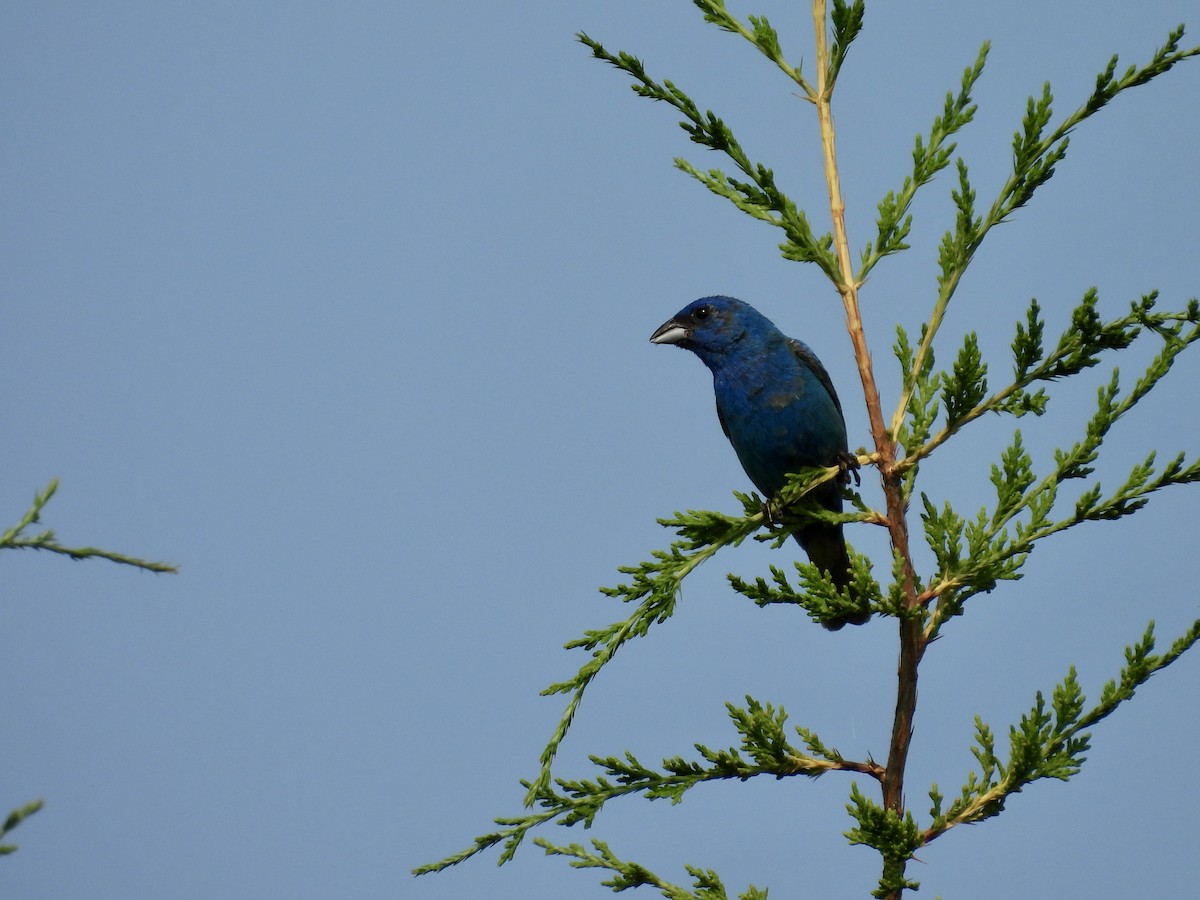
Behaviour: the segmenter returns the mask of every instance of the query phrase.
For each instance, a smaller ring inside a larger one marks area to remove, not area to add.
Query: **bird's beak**
[[[690,337],[691,331],[673,319],[660,326],[650,337],[650,342],[658,344],[673,344],[678,343]]]

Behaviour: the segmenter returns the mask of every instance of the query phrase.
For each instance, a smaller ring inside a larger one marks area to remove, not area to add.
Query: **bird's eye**
[[[710,306],[703,306],[694,311],[694,318],[701,321],[707,319],[713,311]]]

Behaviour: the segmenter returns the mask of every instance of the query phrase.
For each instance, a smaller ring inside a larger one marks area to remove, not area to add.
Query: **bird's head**
[[[778,333],[774,325],[751,306],[735,298],[724,296],[713,296],[695,300],[658,328],[650,337],[651,342],[658,344],[673,344],[696,353],[709,366],[748,343],[756,343]]]

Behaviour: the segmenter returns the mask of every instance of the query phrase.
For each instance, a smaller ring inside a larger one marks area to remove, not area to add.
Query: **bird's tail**
[[[841,525],[814,525],[795,533],[796,538],[812,563],[827,573],[840,592],[850,586],[850,573],[851,565]],[[845,614],[823,623],[824,627],[832,631],[840,630],[846,624],[861,625],[870,620],[870,611],[862,611]]]

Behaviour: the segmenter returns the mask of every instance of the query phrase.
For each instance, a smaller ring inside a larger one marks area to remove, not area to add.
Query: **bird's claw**
[[[775,527],[780,523],[781,517],[781,504],[777,498],[763,501],[762,506],[762,514],[769,527]]]
[[[861,485],[861,480],[859,474],[860,464],[856,455],[847,451],[840,451],[837,456],[835,462],[839,469],[838,482],[842,484],[849,484],[852,476],[856,487]]]

